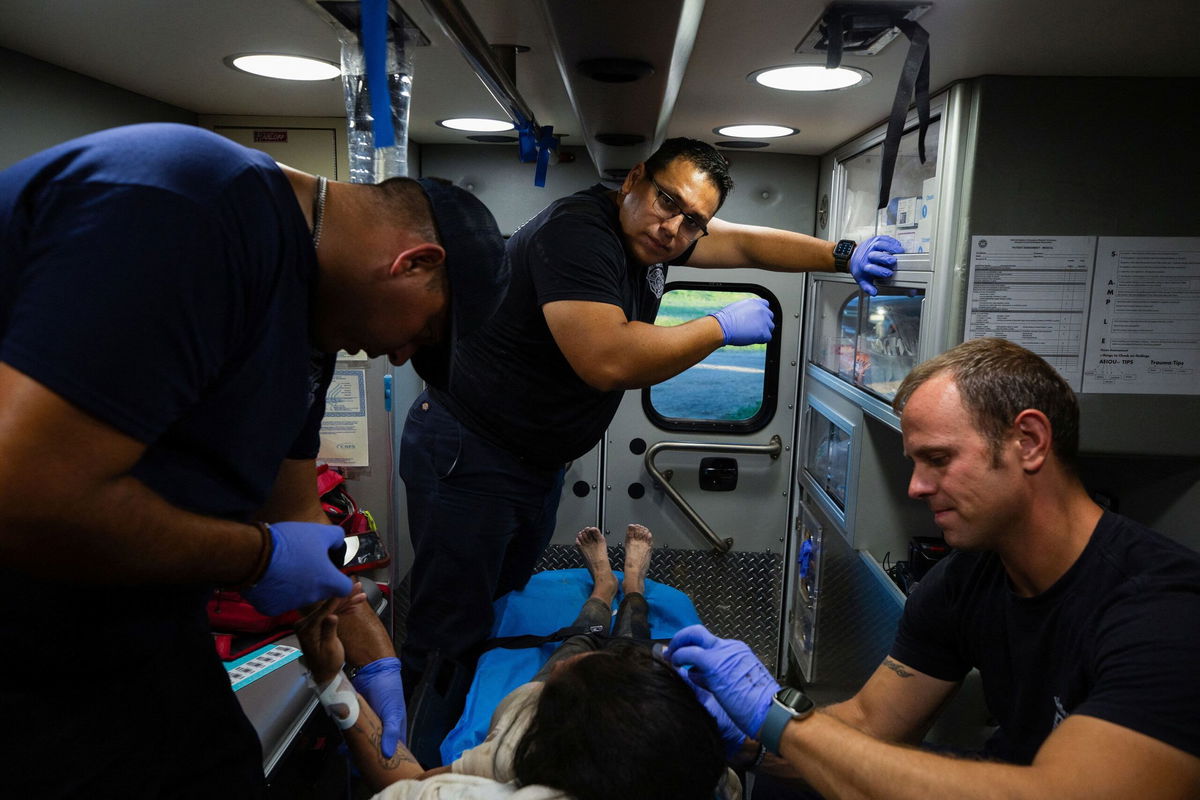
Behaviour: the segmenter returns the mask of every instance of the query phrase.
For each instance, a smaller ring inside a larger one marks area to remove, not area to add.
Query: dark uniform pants
[[[565,469],[534,466],[468,430],[426,391],[410,407],[403,432],[398,468],[406,489],[410,535],[415,554],[411,577],[411,602],[402,654],[407,681],[417,678],[424,669],[427,654],[438,648],[444,657],[458,658],[489,637],[493,621],[493,600],[509,591],[523,589],[553,533]]]

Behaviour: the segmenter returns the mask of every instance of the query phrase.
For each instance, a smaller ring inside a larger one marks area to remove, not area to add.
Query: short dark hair
[[[1076,473],[1079,443],[1079,407],[1075,393],[1058,372],[1040,356],[1010,341],[998,338],[980,338],[964,342],[920,364],[909,373],[899,387],[893,401],[893,408],[899,415],[915,391],[928,380],[943,372],[948,372],[957,388],[963,404],[980,432],[991,444],[994,463],[998,464],[1004,438],[1011,429],[1018,414],[1027,409],[1035,409],[1045,414],[1051,423],[1053,452],[1070,472]]]
[[[391,177],[374,186],[381,210],[388,219],[394,219],[396,223],[418,235],[425,241],[441,244],[434,220],[433,210],[424,190],[416,180],[405,177]]]
[[[579,800],[660,800],[664,798],[710,800],[724,771],[723,747],[717,725],[690,688],[670,665],[652,656],[644,646],[615,641],[605,649],[570,662],[552,674],[546,682],[528,729],[516,747],[513,768],[520,785],[539,784],[567,792]]]
[[[677,137],[666,140],[645,162],[647,174],[651,177],[657,174],[676,158],[684,158],[707,175],[719,193],[718,209],[722,206],[733,187],[733,182],[729,172],[728,162],[715,147],[705,142],[684,137]]]

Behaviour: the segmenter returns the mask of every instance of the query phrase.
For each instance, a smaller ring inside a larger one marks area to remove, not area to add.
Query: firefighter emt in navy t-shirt
[[[774,774],[794,774],[827,797],[890,799],[965,798],[1195,800],[1200,794],[1200,553],[1093,503],[1078,475],[1079,409],[1074,393],[1055,369],[1037,355],[1003,339],[970,340],[916,367],[899,388],[893,405],[900,417],[905,452],[914,464],[908,495],[927,503],[954,552],[934,566],[909,595],[891,653],[851,699],[816,711],[795,688],[781,689],[744,643],[716,638],[699,625],[675,635],[667,656],[714,695],[737,729],[783,759],[763,763]],[[980,758],[954,758],[913,748],[972,667],[979,670],[987,707],[998,725]]]
[[[204,607],[214,585],[237,586],[259,610],[271,616],[350,590],[351,583],[331,562],[328,551],[343,544],[342,529],[328,524],[317,498],[314,462],[326,388],[338,349],[388,355],[397,364],[441,336],[446,312],[446,274],[459,257],[498,260],[503,243],[487,209],[461,190],[397,178],[376,186],[336,183],[281,166],[263,154],[191,126],[153,124],[113,129],[61,144],[0,171],[0,637],[8,656],[0,661],[0,709],[10,724],[0,764],[6,796],[245,797],[264,793],[261,750],[213,646]],[[404,715],[398,665],[373,671],[372,705]],[[385,631],[372,613],[347,638],[348,651]]]
[[[524,586],[553,531],[565,465],[594,447],[613,417],[625,389],[649,386],[686,370],[723,345],[767,342],[775,324],[764,299],[744,299],[708,316],[673,327],[653,326],[670,264],[720,268],[751,267],[790,272],[843,270],[874,294],[873,280],[890,277],[901,245],[890,237],[875,237],[856,248],[853,242],[832,243],[788,231],[730,223],[714,217],[732,185],[725,160],[710,144],[674,138],[630,172],[617,192],[599,185],[554,202],[513,234],[505,247],[512,281],[495,315],[453,350],[449,380],[433,381],[411,407],[405,424],[399,467],[406,486],[410,531],[415,553],[407,637],[403,649],[406,683],[417,678],[431,650],[459,659],[490,634],[493,598]]]

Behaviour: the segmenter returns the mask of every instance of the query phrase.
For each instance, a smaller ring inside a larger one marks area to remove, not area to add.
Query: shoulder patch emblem
[[[665,285],[665,275],[661,262],[650,267],[647,273],[647,282],[650,289],[656,298],[661,299]]]

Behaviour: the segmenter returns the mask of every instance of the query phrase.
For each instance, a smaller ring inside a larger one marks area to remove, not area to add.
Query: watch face
[[[810,712],[814,709],[815,705],[814,701],[801,691],[792,687],[784,687],[776,694],[775,698],[783,705],[791,709],[796,716],[803,716]]]
[[[856,245],[855,241],[849,240],[840,240],[836,245],[834,253],[835,258],[848,258],[853,251]]]

